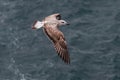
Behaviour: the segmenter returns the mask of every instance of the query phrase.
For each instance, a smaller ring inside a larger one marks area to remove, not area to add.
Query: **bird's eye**
[[[62,23],[64,23],[63,21]]]

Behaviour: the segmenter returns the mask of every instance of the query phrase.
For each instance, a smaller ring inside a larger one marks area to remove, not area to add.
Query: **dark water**
[[[0,80],[120,80],[120,0],[0,0]],[[30,28],[34,20],[42,20],[44,17],[54,13],[58,13],[58,12],[62,14],[63,19],[69,21],[71,25],[67,27],[63,27],[61,28],[66,38],[68,45],[70,55],[71,59],[71,64],[67,65],[58,57],[51,43],[44,34],[42,30],[35,31]]]

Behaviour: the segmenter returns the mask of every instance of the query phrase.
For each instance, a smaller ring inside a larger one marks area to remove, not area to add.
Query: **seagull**
[[[61,59],[62,57],[62,59],[65,63],[70,64],[70,56],[69,55],[67,46],[65,38],[63,34],[59,29],[59,27],[65,25],[69,25],[66,21],[61,19],[61,15],[58,13],[54,13],[56,14],[53,14],[44,18],[42,21],[37,20],[33,23],[32,28],[33,29],[41,29],[39,28],[43,27],[43,30],[48,37],[51,41],[53,44],[56,51],[60,57]]]

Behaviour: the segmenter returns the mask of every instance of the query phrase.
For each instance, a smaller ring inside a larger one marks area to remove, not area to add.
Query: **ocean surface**
[[[0,0],[0,80],[120,80],[120,0]],[[68,47],[71,60],[71,64],[69,65],[65,64],[59,57],[54,49],[52,44],[45,35],[42,29],[36,30],[31,30],[31,26],[35,20],[41,20],[45,17],[52,14],[55,13],[60,13],[63,19],[69,22],[71,25],[59,28],[63,32],[67,42]]]

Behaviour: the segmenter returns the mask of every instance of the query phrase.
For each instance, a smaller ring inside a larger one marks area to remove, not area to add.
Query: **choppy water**
[[[120,0],[0,0],[0,80],[120,80]],[[42,30],[35,31],[30,28],[35,19],[42,20],[44,17],[54,13],[58,13],[58,12],[62,14],[63,18],[64,19],[70,22],[70,26],[61,28],[66,38],[68,44],[69,52],[71,56],[71,64],[67,65],[58,57],[51,43],[44,34]]]

